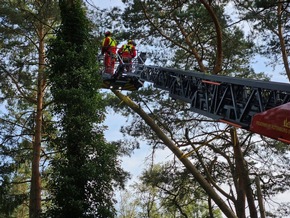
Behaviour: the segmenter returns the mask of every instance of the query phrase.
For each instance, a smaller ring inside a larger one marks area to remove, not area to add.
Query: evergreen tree
[[[130,0],[126,2],[127,6],[122,16],[132,38],[141,39],[142,44],[147,44],[154,47],[154,61],[161,66],[171,66],[175,68],[192,70],[197,69],[200,71],[215,74],[232,74],[237,75],[254,71],[249,67],[249,61],[253,54],[254,45],[251,40],[245,38],[241,29],[234,25],[229,26],[231,18],[225,14],[225,7],[228,1],[202,1],[198,0],[184,1],[145,1],[141,3],[137,1]]]
[[[260,54],[268,58],[269,64],[275,67],[281,65],[279,66],[283,66],[283,70],[282,74],[287,76],[287,77],[290,82],[289,50],[289,45],[288,41],[290,36],[289,33],[289,19],[290,7],[288,1],[278,0],[277,1],[271,0],[256,0],[246,1],[234,0],[235,5],[239,12],[239,19],[246,21],[251,28],[250,31],[251,37],[255,37],[256,42],[259,46],[259,50]]]
[[[132,211],[129,209],[134,209],[135,213],[138,213],[138,217],[165,217],[169,218],[178,217],[185,217],[189,218],[200,217],[211,217],[210,212],[216,218],[221,217],[220,211],[213,208],[208,209],[207,196],[187,170],[186,170],[180,165],[174,162],[170,163],[169,162],[164,164],[159,164],[151,166],[143,172],[139,178],[141,180],[136,182],[130,187],[131,199],[127,192],[123,203],[124,203],[129,199],[131,200],[127,203],[127,207],[123,204],[120,213],[120,217],[131,217]]]
[[[175,154],[188,168],[208,194],[210,203],[213,198],[221,210],[228,213],[230,217],[234,217],[233,213],[242,218],[248,209],[252,217],[258,217],[254,191],[257,187],[252,184],[256,176],[261,177],[261,182],[270,181],[271,185],[265,184],[263,191],[264,200],[271,199],[277,193],[289,190],[289,183],[288,178],[290,170],[288,165],[289,155],[284,153],[288,145],[268,139],[259,140],[254,134],[238,129],[239,138],[234,137],[231,129],[214,121],[194,113],[190,112],[190,105],[167,98],[166,92],[148,86],[137,93],[132,93],[128,95],[138,102],[138,106],[122,97],[121,93],[115,92],[117,96],[134,110],[133,112],[125,108],[123,112],[127,117],[131,112],[133,116],[132,124],[121,128],[123,132],[135,137],[139,137],[143,142],[145,138],[154,149],[168,146]],[[124,17],[130,25],[132,31],[136,36],[148,41],[166,45],[171,50],[167,53],[160,49],[161,57],[167,56],[166,60],[176,61],[177,59],[170,59],[173,52],[181,64],[188,63],[191,59],[193,64],[189,64],[190,69],[197,67],[204,71],[201,65],[205,65],[204,69],[215,69],[217,43],[214,38],[216,34],[212,24],[213,20],[209,20],[207,6],[202,7],[200,3],[205,1],[178,1],[171,1],[167,2],[161,1],[125,1],[130,5],[125,11]],[[244,34],[238,27],[233,25],[229,26],[224,11],[224,6],[229,1],[206,1],[216,9],[218,20],[223,32],[223,74],[261,79],[269,79],[264,75],[255,73],[250,67],[253,51],[251,47],[252,43],[244,38]],[[235,210],[231,212],[219,202],[219,198],[210,189],[207,185],[208,183],[216,189],[218,194],[235,206]],[[181,11],[186,19],[177,19]],[[181,158],[183,152],[190,162],[186,161]],[[225,185],[231,189],[230,193],[223,189]],[[285,213],[280,210],[281,217],[288,213],[286,208]],[[276,158],[266,159],[267,154]],[[150,115],[145,115],[143,109],[147,111]],[[194,6],[196,10],[187,10]],[[179,64],[180,68],[187,68],[183,65]],[[275,192],[270,186],[277,188]],[[195,51],[202,55],[196,56]],[[279,185],[282,179],[284,185]],[[191,51],[190,48],[197,48]],[[175,50],[177,46],[180,50]],[[170,62],[167,66],[172,66]],[[158,124],[158,128],[153,124]]]
[[[5,177],[5,182],[1,183],[1,189],[6,190],[11,190],[11,193],[7,192],[3,199],[15,199],[23,208],[29,206],[30,217],[39,217],[41,210],[41,188],[46,188],[41,186],[41,172],[45,170],[45,167],[41,167],[41,150],[45,152],[45,136],[49,135],[50,118],[51,117],[47,111],[48,100],[46,95],[45,54],[46,41],[53,26],[57,20],[58,12],[54,0],[42,1],[17,1],[19,0],[7,1],[5,0],[1,2],[0,11],[0,46],[1,50],[0,57],[0,73],[1,103],[4,103],[0,121],[1,131],[1,145],[0,154],[3,161],[0,166],[1,170],[1,178]],[[7,200],[4,204],[10,209],[15,207],[9,204],[13,204],[13,200]],[[23,216],[17,213],[19,207],[13,215],[18,216]],[[18,194],[23,201],[17,200]],[[28,216],[27,209],[24,216]],[[13,198],[8,196],[13,194]]]
[[[86,12],[83,4],[81,0],[61,0],[59,4],[61,11],[61,18],[62,22],[56,39],[52,41],[49,57],[52,70],[49,76],[54,103],[54,111],[57,118],[57,126],[59,133],[51,142],[54,150],[58,152],[51,163],[52,167],[49,181],[52,201],[52,205],[48,210],[47,215],[54,217],[114,217],[115,212],[114,203],[114,187],[122,186],[128,174],[122,170],[117,160],[118,155],[121,154],[120,148],[105,141],[100,124],[103,120],[104,114],[104,103],[99,90],[101,83],[100,76],[97,69],[96,56],[97,48],[92,43],[92,38],[90,34],[90,23],[86,16]]]

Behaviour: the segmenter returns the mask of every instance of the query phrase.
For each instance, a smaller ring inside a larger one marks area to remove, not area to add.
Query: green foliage
[[[0,184],[0,189],[6,191],[3,197],[6,201],[0,203],[0,207],[13,217],[28,217],[29,191],[31,172],[32,146],[34,142],[35,135],[36,113],[37,98],[36,93],[38,89],[39,63],[38,57],[40,49],[39,47],[40,41],[45,42],[47,39],[47,35],[56,21],[57,11],[54,0],[42,1],[34,1],[2,0],[0,6],[0,91],[1,101],[0,128],[0,158],[2,161],[0,165],[0,181],[6,181]],[[50,122],[50,117],[45,108],[42,108],[43,132],[46,136],[49,135],[48,127]],[[40,29],[44,32],[39,40]],[[44,96],[43,102],[47,103],[47,96]],[[46,170],[44,166],[41,170]],[[43,152],[46,147],[43,146]],[[41,91],[45,92],[45,88]]]
[[[172,162],[168,163],[154,165],[145,170],[140,177],[140,181],[133,184],[130,190],[131,194],[125,192],[126,199],[122,198],[120,216],[118,217],[129,217],[129,214],[135,213],[139,217],[169,217],[167,218],[182,217],[192,218],[199,217],[209,217],[210,212],[207,203],[207,196],[189,173],[176,163]],[[222,217],[221,212],[217,209],[211,208],[211,212],[215,218]]]
[[[177,166],[172,163],[167,163],[163,165],[155,165],[150,169],[144,172],[141,177],[141,181],[145,184],[152,187],[157,188],[161,206],[166,213],[168,214],[167,217],[172,217],[184,215],[182,216],[187,217],[208,217],[209,213],[207,203],[207,198],[204,192],[192,177],[187,170],[182,170]],[[222,217],[218,210],[214,212],[216,217]]]
[[[154,53],[149,55],[151,60],[160,66],[170,66],[180,69],[199,69],[197,62],[201,61],[209,73],[216,63],[217,42],[215,29],[208,12],[199,1],[146,1],[124,0],[126,7],[122,16],[129,33],[144,44],[154,47]],[[191,161],[210,182],[215,187],[221,188],[219,194],[235,204],[240,204],[235,200],[239,187],[239,180],[235,166],[235,158],[230,137],[223,124],[218,124],[214,121],[197,114],[189,112],[191,105],[167,97],[168,93],[148,85],[138,92],[127,94],[143,108],[151,116],[169,138],[185,153],[192,151],[190,157]],[[222,75],[227,75],[245,78],[251,78],[259,80],[269,80],[268,76],[263,73],[257,73],[252,69],[253,59],[261,48],[269,54],[274,62],[280,61],[278,31],[270,38],[268,32],[278,23],[279,19],[275,19],[278,4],[256,10],[254,1],[234,1],[235,5],[244,5],[248,14],[241,19],[251,19],[252,23],[246,24],[235,16],[240,14],[242,10],[232,12],[233,6],[233,1],[207,1],[214,10],[222,29],[223,50]],[[289,190],[289,167],[286,163],[289,159],[289,152],[281,153],[282,145],[271,140],[257,140],[257,136],[247,131],[239,131],[239,138],[245,160],[250,171],[250,180],[254,180],[256,174],[262,177],[264,199],[272,199],[275,194]],[[147,143],[157,152],[156,148],[164,148],[164,144],[140,117],[121,105],[116,105],[116,110],[120,110],[126,117],[131,116],[131,122],[127,125],[122,127],[122,132]],[[289,4],[283,1],[281,20],[285,29],[285,39],[289,39],[288,34],[287,16]],[[262,34],[266,37],[261,41],[265,46],[266,50],[254,39],[258,35]],[[166,173],[159,173],[151,180],[152,184],[159,179]],[[232,189],[229,197],[223,189],[224,185]],[[152,189],[151,195],[146,198],[156,197],[156,189]],[[143,183],[141,189],[150,189]],[[288,210],[279,213],[284,217]],[[255,186],[251,184],[251,189],[255,190]],[[150,205],[145,200],[143,205]],[[159,207],[153,204],[155,209]],[[229,13],[235,15],[230,17]],[[281,157],[282,161],[278,161]]]
[[[129,7],[125,9],[122,17],[129,28],[128,32],[136,38],[141,39],[142,45],[147,45],[154,46],[154,50],[150,56],[150,60],[161,66],[168,66],[180,69],[193,70],[200,70],[200,61],[207,71],[211,72],[216,63],[216,54],[217,50],[216,45],[216,29],[207,9],[198,1],[145,1],[141,3],[138,1],[125,1]],[[228,1],[211,1],[211,6],[213,9],[222,29],[223,39],[223,75],[233,74],[238,75],[247,72],[255,73],[249,66],[255,47],[250,38],[246,39],[243,34],[241,29],[236,26],[230,26],[231,18],[225,14],[225,7]]]
[[[27,201],[28,196],[22,192],[22,193],[16,192],[18,191],[13,190],[13,186],[9,177],[7,176],[3,176],[1,180],[0,193],[0,217],[14,217],[13,214],[15,214],[16,209],[25,202],[26,199]],[[26,211],[27,213],[27,209],[26,207]]]
[[[1,177],[0,182],[0,217],[9,217],[27,215],[28,211],[27,203],[29,199],[28,198],[28,194],[30,175],[30,169],[31,149],[30,151],[31,144],[27,141],[22,142],[17,147],[13,146],[7,146],[10,144],[6,143],[6,148],[1,148],[0,157],[1,157],[0,172]],[[3,131],[1,135],[4,136]]]
[[[277,3],[277,1],[273,0],[256,0],[255,2],[255,6],[259,8],[267,8],[275,6]]]
[[[268,58],[268,64],[274,67],[281,65],[283,65],[283,69],[280,73],[288,76],[288,80],[290,79],[289,64],[289,43],[287,43],[290,36],[289,31],[289,17],[290,7],[288,1],[262,0],[253,0],[249,1],[239,1],[238,0],[239,4],[235,4],[240,13],[239,18],[248,22],[248,25],[252,27],[250,31],[250,37],[255,38],[256,43],[258,48],[259,48],[258,52],[264,57]]]
[[[56,217],[74,216],[83,217],[112,217],[115,211],[113,195],[114,187],[122,186],[128,175],[120,167],[117,157],[124,152],[121,142],[114,144],[105,142],[100,125],[104,118],[104,101],[98,90],[101,82],[98,74],[95,59],[99,40],[92,38],[89,32],[91,25],[84,15],[86,14],[81,1],[68,1],[60,0],[63,21],[56,40],[53,40],[49,56],[51,67],[49,75],[50,85],[53,96],[54,118],[57,122],[57,134],[51,123],[52,116],[43,109],[43,133],[51,138],[49,150],[55,153],[48,176],[50,188],[45,195],[53,201],[43,207],[49,209],[47,214]],[[29,179],[29,172],[33,131],[35,124],[35,97],[38,76],[37,43],[37,27],[43,23],[46,40],[54,27],[58,8],[55,0],[37,1],[2,0],[0,6],[0,103],[5,102],[6,109],[0,120],[0,175],[0,213],[5,217],[12,215],[23,217],[17,212],[27,201],[28,186],[24,181]],[[102,35],[105,30],[118,28],[120,32],[117,37],[136,38],[143,44],[156,46],[155,61],[168,66],[187,69],[198,68],[192,51],[196,49],[207,68],[211,69],[215,62],[216,43],[213,25],[204,7],[197,1],[130,1],[123,15],[124,21],[120,22],[121,9],[98,11],[97,30]],[[149,87],[130,95],[142,105],[151,107],[149,112],[158,122],[163,130],[179,145],[186,151],[190,151],[195,145],[203,144],[215,135],[222,137],[202,147],[199,154],[192,154],[194,164],[204,173],[209,169],[214,169],[210,175],[221,188],[226,182],[234,191],[236,182],[231,145],[226,134],[220,134],[223,128],[189,112],[188,105],[168,99],[163,91]],[[243,143],[244,154],[252,174],[261,174],[263,193],[269,200],[273,195],[289,190],[289,158],[285,144],[275,142],[271,140],[252,143],[251,135],[241,131],[240,138]],[[249,65],[254,51],[252,41],[245,38],[243,32],[234,25],[228,26],[230,19],[224,13],[224,6],[228,1],[211,2],[223,27],[223,43],[224,49],[223,74],[259,79],[265,77],[261,74],[255,74]],[[197,188],[184,185],[177,179],[172,181],[157,172],[167,173],[173,178],[175,174],[188,181],[179,171],[170,172],[161,167],[152,171],[154,175],[146,174],[146,185],[141,185],[139,191],[145,193],[139,203],[144,209],[145,203],[151,202],[152,216],[158,217],[158,202],[150,201],[161,195],[163,206],[168,214],[177,209],[170,196],[166,196],[163,188],[172,192],[178,190],[187,197],[188,193],[181,191]],[[277,36],[268,32],[279,23],[275,16],[277,7],[272,0],[265,1],[235,1],[245,4],[247,8],[252,10],[244,18],[254,21],[253,28],[264,35],[261,53],[271,56],[274,63],[279,63],[279,46]],[[148,127],[141,122],[138,116],[133,115],[133,124],[122,128],[122,132],[134,136],[136,140],[140,139],[155,147],[164,147]],[[289,6],[285,1],[281,17],[286,31]],[[122,111],[127,116],[131,116],[131,111],[126,109]],[[50,100],[50,93],[46,93],[44,101]],[[149,22],[144,13],[144,7],[148,16],[153,22]],[[179,202],[183,202],[185,198],[178,195]],[[203,206],[203,202],[190,208]],[[285,30],[285,40],[289,38]],[[50,158],[46,152],[44,158]],[[204,197],[199,193],[197,197]],[[44,145],[42,150],[47,151]],[[210,128],[212,132],[206,132]]]
[[[102,134],[103,129],[98,125],[103,121],[104,113],[104,103],[98,90],[101,84],[100,77],[97,70],[96,55],[97,49],[92,43],[92,38],[89,33],[90,31],[90,24],[87,18],[82,1],[77,0],[75,1],[60,1],[60,5],[62,18],[62,24],[55,40],[52,41],[49,57],[51,68],[51,72],[49,76],[54,103],[54,111],[58,119],[58,125],[59,133],[56,138],[51,141],[52,148],[58,152],[52,161],[52,171],[49,177],[49,181],[52,200],[52,207],[48,209],[47,215],[54,217],[114,217],[115,212],[113,195],[115,187],[122,187],[128,175],[127,173],[123,171],[118,163],[117,158],[121,153],[121,147],[117,147],[112,144],[106,142]]]

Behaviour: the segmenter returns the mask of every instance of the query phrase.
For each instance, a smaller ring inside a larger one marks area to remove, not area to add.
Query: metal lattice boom
[[[192,111],[214,119],[219,120],[233,124],[245,129],[249,129],[252,118],[255,114],[263,112],[267,110],[290,102],[290,84],[274,82],[261,81],[249,79],[228,77],[229,76],[208,75],[195,71],[186,71],[168,68],[164,68],[155,66],[144,66],[144,69],[140,72],[139,77],[140,79],[154,84],[158,88],[169,91],[170,97],[181,100],[190,104]]]

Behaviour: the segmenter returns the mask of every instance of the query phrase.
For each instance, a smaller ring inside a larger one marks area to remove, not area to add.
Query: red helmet
[[[106,31],[105,34],[105,36],[110,36],[111,34],[111,32],[110,31]]]

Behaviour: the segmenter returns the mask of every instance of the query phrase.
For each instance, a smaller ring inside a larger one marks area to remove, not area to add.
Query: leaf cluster
[[[72,2],[66,1],[60,1],[62,23],[56,39],[52,40],[49,55],[51,70],[49,77],[54,103],[54,112],[58,119],[57,125],[59,132],[57,137],[50,142],[55,151],[58,151],[51,162],[52,170],[49,176],[49,185],[51,193],[52,203],[52,207],[48,210],[47,214],[55,217],[113,217],[115,212],[113,195],[115,187],[122,187],[129,174],[123,170],[117,160],[119,156],[123,152],[121,148],[105,141],[102,131],[103,129],[98,125],[103,121],[104,113],[104,104],[102,100],[102,96],[99,92],[101,81],[97,69],[96,54],[97,50],[91,43],[92,38],[90,34],[90,23],[87,18],[82,1],[77,0]]]

